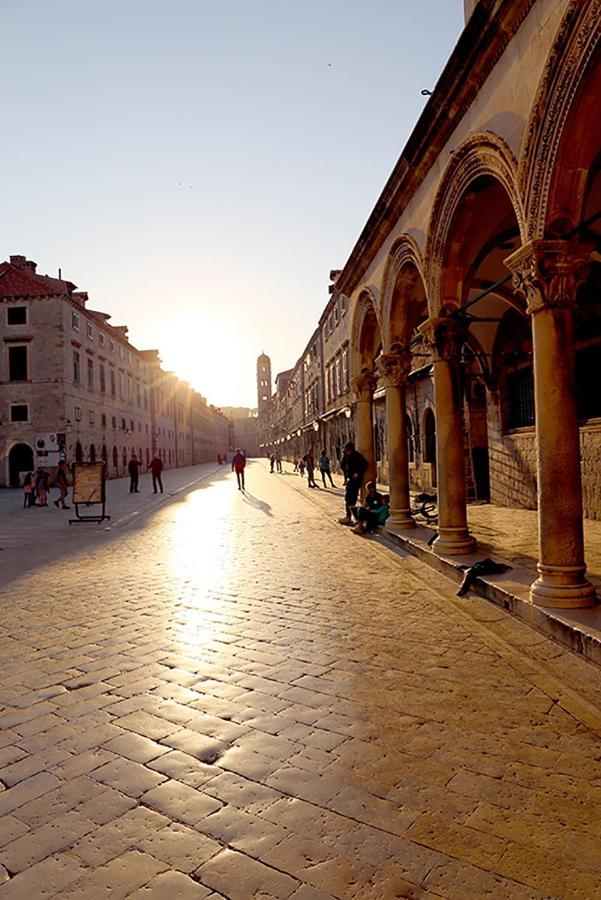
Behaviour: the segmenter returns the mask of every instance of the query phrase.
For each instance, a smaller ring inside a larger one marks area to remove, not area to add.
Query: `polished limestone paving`
[[[21,510],[19,494],[7,491],[1,498],[0,621],[0,898],[93,898],[343,898],[601,897],[601,719],[599,670],[480,598],[457,599],[454,586],[416,560],[336,524],[337,494],[308,488],[297,475],[271,475],[262,461],[248,465],[246,495],[239,492],[229,471],[209,466],[167,474],[169,494],[154,497],[143,478],[141,495],[129,496],[124,481],[109,484],[111,523],[70,526],[56,509]]]

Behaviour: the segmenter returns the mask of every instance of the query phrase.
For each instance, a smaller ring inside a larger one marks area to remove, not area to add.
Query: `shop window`
[[[532,426],[535,420],[534,397],[534,385],[532,368],[528,366],[515,372],[508,373],[506,382],[507,388],[507,428],[516,428]]]

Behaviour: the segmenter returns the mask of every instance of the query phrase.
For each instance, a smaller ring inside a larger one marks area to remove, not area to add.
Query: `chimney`
[[[37,264],[33,261],[27,260],[25,256],[19,255],[10,255],[10,264],[21,271],[26,271],[32,274],[36,273]]]

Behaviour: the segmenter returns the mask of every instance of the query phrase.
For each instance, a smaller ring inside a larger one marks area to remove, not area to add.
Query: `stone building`
[[[505,506],[539,508],[539,575],[530,592],[534,604],[563,607],[591,605],[597,599],[585,573],[582,515],[601,518],[601,393],[598,388],[601,363],[601,117],[601,4],[596,0],[467,0],[465,28],[335,284],[336,292],[348,298],[350,373],[356,442],[376,475],[379,395],[384,394],[386,459],[392,503],[391,526],[397,529],[413,528],[409,489],[429,477],[438,492],[439,521],[435,552],[445,555],[471,554],[477,548],[467,525],[466,503],[471,496]]]
[[[258,418],[257,410],[245,407],[222,407],[221,411],[232,424],[229,450],[234,451],[238,446],[246,452],[247,457],[259,457]]]
[[[157,351],[140,351],[129,342],[127,327],[111,325],[109,315],[88,307],[88,295],[66,279],[38,275],[35,263],[22,256],[11,256],[8,262],[0,264],[0,334],[3,346],[0,376],[0,486],[20,484],[21,473],[38,466],[54,468],[60,460],[105,460],[109,477],[123,475],[133,452],[146,466],[156,452],[168,467],[213,459],[227,432],[227,420],[206,407],[206,401],[173,375],[162,371]]]

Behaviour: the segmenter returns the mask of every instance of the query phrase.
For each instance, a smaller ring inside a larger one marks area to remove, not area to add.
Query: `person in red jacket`
[[[244,471],[246,464],[246,457],[240,448],[237,448],[232,460],[232,472],[235,470],[238,484],[238,489],[244,491],[245,487],[244,475]]]

